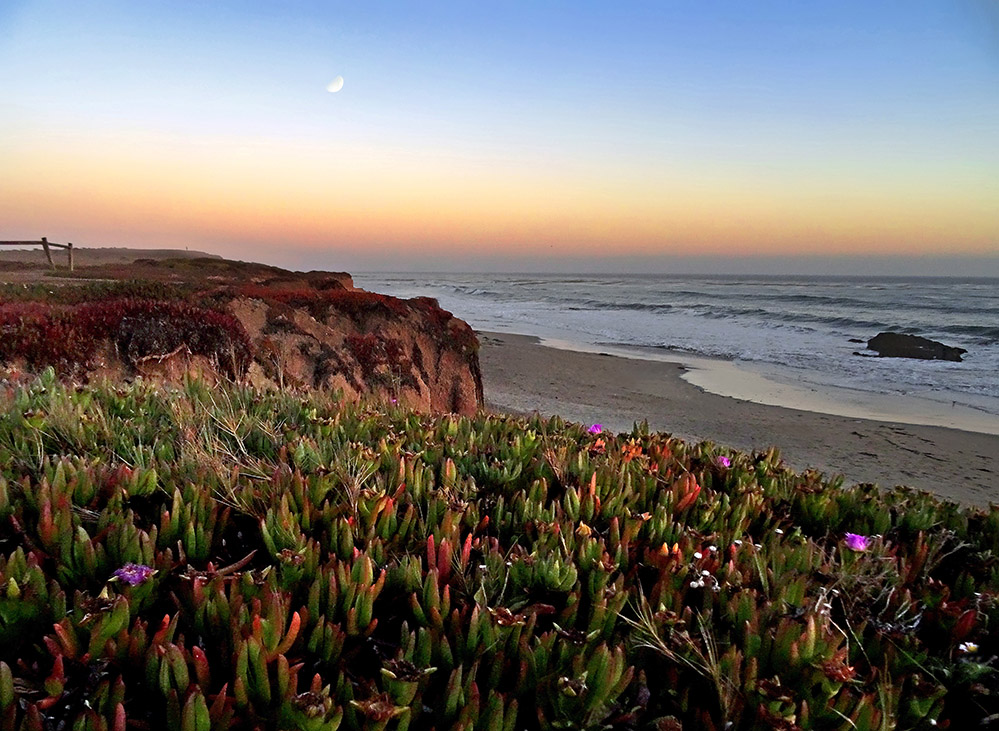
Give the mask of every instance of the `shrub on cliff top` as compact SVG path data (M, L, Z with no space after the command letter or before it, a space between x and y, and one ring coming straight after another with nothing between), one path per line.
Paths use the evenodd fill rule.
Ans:
M9 303L0 305L0 361L23 359L33 369L50 365L65 371L87 363L102 343L111 342L125 361L132 364L144 356L165 354L186 345L193 354L211 358L232 375L244 372L249 363L252 352L249 337L240 322L230 315L177 302L163 302L129 299L116 299L81 304L76 306L54 306L41 303Z
M234 293L244 297L260 299L267 302L276 302L307 310L317 319L322 319L328 316L332 309L355 319L360 318L369 313L391 314L399 316L407 315L409 310L404 301L397 298L366 291L329 288L320 289L309 287L290 288L286 289L263 285L245 285L234 289Z
M75 357L81 349L77 330L71 326L63 309L36 302L0 304L0 362L8 362L18 358L23 359L32 367L51 365L63 366L68 363L76 362Z
M112 299L138 299L164 301L171 300L184 300L193 295L195 288L191 285L179 283L168 283L149 280L126 279L118 281L85 282L71 285L0 283L0 303L25 302L37 302L59 305L77 304Z
M999 712L995 666L999 648L999 508L966 511L925 494L833 483L785 469L774 451L746 455L636 429L620 435L559 421L484 415L468 419L344 405L322 392L300 397L187 381L182 391L135 385L66 390L49 378L24 389L0 389L0 724L4 728L208 729L241 728L791 729L970 728Z

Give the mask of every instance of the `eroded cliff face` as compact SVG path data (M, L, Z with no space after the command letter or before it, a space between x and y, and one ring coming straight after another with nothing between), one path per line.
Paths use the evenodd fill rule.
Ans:
M130 278L127 297L107 295L92 301L80 301L63 290L53 301L0 302L0 362L30 371L52 364L62 374L82 379L136 377L175 381L190 373L211 380L223 378L246 379L258 387L285 389L313 388L338 389L351 401L365 396L427 412L474 413L483 403L477 337L468 325L427 298L404 300L355 289L348 274L319 272L298 273L222 260L214 261L197 276L191 263L136 262L156 299L145 296Z
M305 309L266 296L233 298L226 309L242 323L254 344L255 356L246 376L257 386L329 388L342 391L347 398L356 399L364 395L423 411L473 414L483 403L477 339L469 326L429 300L402 300L353 289L339 297L328 297Z

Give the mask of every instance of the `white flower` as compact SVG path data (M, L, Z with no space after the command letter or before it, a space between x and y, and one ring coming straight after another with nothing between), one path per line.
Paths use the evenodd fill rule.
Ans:
M712 545L707 549L712 553L716 553L718 549L717 548L716 546Z
M779 529L775 529L775 533L778 535L783 535L784 533L784 531L783 530L778 528Z
M707 570L702 570L701 573L701 575L705 577L710 576L710 572Z
M737 539L733 541L733 544L737 546L741 546L742 545L742 541L738 539Z
M702 557L702 553L700 552L695 552L692 556L696 559L701 559Z
M960 644L958 648L960 652L965 653L976 653L979 648L977 644L972 642L966 642Z

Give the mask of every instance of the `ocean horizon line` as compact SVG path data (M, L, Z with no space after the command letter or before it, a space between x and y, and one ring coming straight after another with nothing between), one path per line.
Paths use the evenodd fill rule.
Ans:
M791 272L787 273L683 271L667 272L608 271L604 272L582 271L563 271L497 270L486 269L450 270L431 269L423 270L397 270L355 269L348 272L353 276L401 276L410 277L421 274L445 276L475 276L490 275L498 277L525 276L540 276L564 278L589 277L634 277L645 278L668 277L686 277L728 279L753 278L778 280L782 279L803 278L829 280L926 280L937 281L958 280L964 282L991 282L999 279L999 274L971 275L949 274L871 274Z

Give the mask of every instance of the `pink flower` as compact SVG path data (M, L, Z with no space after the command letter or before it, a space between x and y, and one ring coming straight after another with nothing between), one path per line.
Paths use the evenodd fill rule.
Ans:
M601 424L594 424L587 430L589 434L597 434L601 433L603 429Z
M128 563L123 566L114 572L114 578L134 586L144 582L154 574L155 570L148 566L132 563Z
M853 551L862 552L867 550L869 546L869 538L862 535L851 533L845 533L845 543L848 548Z
M731 465L731 460L724 456L718 456L715 460L720 467L728 469Z

